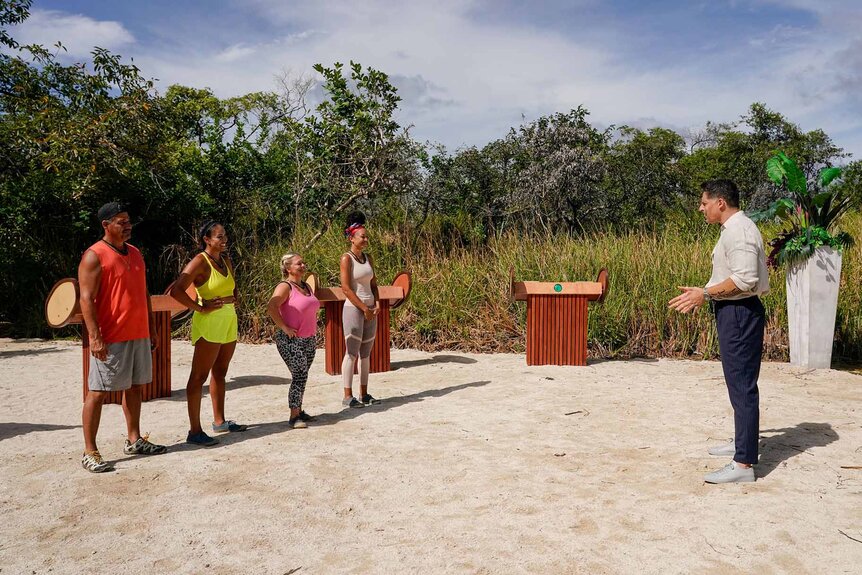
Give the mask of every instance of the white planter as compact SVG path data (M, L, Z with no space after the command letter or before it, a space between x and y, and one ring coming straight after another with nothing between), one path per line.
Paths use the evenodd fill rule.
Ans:
M789 266L786 273L786 284L791 364L812 368L830 368L842 261L841 253L828 247L818 247L812 257L803 262Z

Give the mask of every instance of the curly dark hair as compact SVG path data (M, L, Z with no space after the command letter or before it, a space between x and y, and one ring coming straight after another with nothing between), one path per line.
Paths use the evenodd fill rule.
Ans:
M358 224L364 226L366 223L366 217L363 212L357 211L349 213L346 219L346 227L350 227L351 225Z

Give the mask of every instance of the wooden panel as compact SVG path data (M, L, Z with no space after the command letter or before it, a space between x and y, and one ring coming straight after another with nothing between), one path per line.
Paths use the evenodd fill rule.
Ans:
M343 301L324 301L325 319L325 370L330 375L340 375L342 363L346 350L342 321ZM388 372L391 368L390 357L391 334L390 329L390 304L388 300L381 299L374 344L372 348L370 359L370 373Z
M343 291L340 287L318 287L314 294L320 302L340 301L343 302L346 298ZM399 300L404 299L404 288L397 286L378 286L378 292L381 301L386 300Z
M591 300L597 300L602 294L603 287L601 283L597 282L548 282L526 281L512 283L512 295L516 301L525 301L529 295L554 295L558 296L571 295L582 295L587 296Z
M586 365L587 347L587 305L588 297L584 295L541 295L527 296L527 365Z
M169 295L152 295L150 298L153 312L173 312L176 316L176 314L187 310L186 306L180 303ZM196 292L194 296L190 295L194 301L196 298ZM192 286L188 291L194 291Z
M171 332L170 321L171 315L170 311L154 312L156 337L159 345L152 355L153 382L142 386L142 401L148 401L153 399L171 396ZM86 325L82 323L83 373L83 398L85 399L89 390L87 383L90 361L89 339ZM123 392L109 392L104 404L122 404Z

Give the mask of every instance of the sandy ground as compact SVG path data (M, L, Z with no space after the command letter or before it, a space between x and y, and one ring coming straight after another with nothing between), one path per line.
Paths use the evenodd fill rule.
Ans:
M837 370L804 371L785 364L765 364L761 378L762 455L756 484L704 485L702 475L726 462L706 455L706 448L731 436L732 419L719 363L682 361L600 361L583 368L527 367L522 355L435 354L392 350L393 372L372 375L371 391L386 402L370 409L340 410L340 379L323 372L323 350L319 350L305 397L305 409L321 419L307 430L292 430L286 425L289 375L273 346L239 345L231 370L227 400L228 417L253 425L246 433L222 435L220 446L204 450L183 444L187 428L184 386L191 358L191 345L173 342L173 397L144 403L142 428L171 449L165 456L123 457L124 422L119 406L106 407L99 436L102 455L116 462L117 472L94 476L80 468L80 348L72 343L4 340L0 350L0 573L205 573L210 574L407 573L862 573L862 474L862 448L862 377ZM209 421L210 405L205 396L204 419Z

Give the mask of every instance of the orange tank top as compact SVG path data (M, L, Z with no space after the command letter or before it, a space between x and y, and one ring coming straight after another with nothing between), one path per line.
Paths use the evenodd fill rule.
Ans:
M95 298L95 304L98 323L104 343L113 343L145 338L149 338L149 327L145 267L143 258L139 250L127 243L127 255L121 254L104 241L98 241L88 249L97 255L100 261L101 271L99 290Z

